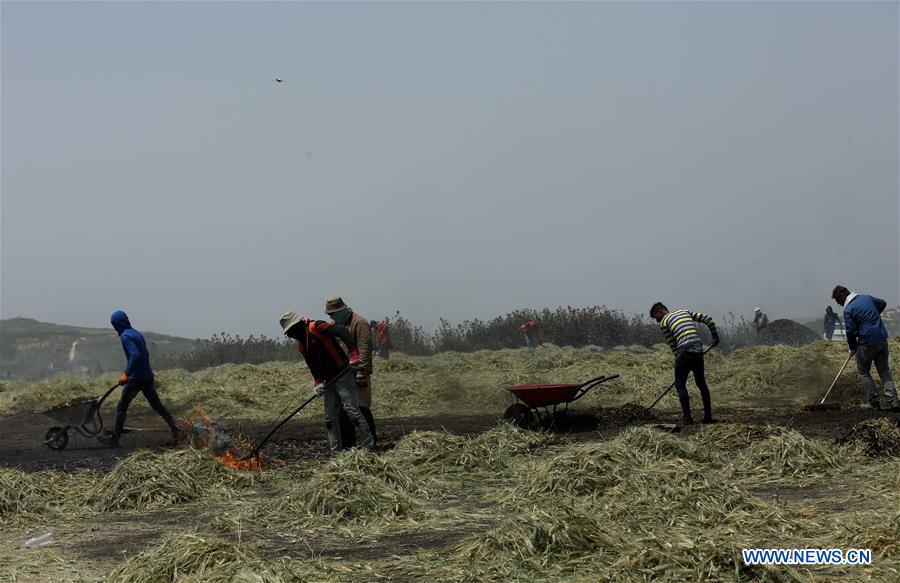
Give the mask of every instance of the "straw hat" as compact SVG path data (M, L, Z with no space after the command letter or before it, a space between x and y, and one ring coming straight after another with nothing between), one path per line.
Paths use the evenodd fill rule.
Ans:
M292 310L289 310L283 314L283 315L280 319L280 324L283 330L284 334L287 334L288 330L295 325L301 322L304 319Z
M330 315L340 311L349 308L344 302L341 297L337 296L326 298L326 304L325 313Z

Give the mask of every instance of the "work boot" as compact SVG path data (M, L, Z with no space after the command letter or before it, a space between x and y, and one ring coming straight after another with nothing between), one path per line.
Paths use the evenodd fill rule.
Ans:
M107 435L99 435L97 438L99 442L105 445L110 448L114 449L119 447L119 435L114 433Z
M186 432L176 426L171 429L171 439L166 445L172 446L176 446L182 443L187 441L188 436Z
M701 423L705 425L708 424L714 424L718 422L718 421L714 419L710 416L706 416L702 419Z
M687 426L695 424L694 423L694 419L690 416L684 416L681 421L681 425L683 426Z

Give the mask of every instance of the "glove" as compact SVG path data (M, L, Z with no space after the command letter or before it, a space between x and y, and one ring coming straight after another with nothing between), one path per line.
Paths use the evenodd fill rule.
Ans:
M318 397L322 396L325 392L325 385L323 382L317 381L317 383L314 388L313 390L314 394Z
M124 385L128 381L128 377L127 375L123 373L119 378L119 383L120 385Z
M719 345L720 341L718 334L713 334L712 336L712 340L711 347L715 347L715 346Z

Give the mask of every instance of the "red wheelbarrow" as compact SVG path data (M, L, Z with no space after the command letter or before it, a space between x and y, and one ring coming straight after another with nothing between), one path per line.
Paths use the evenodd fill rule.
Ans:
M618 374L600 376L580 384L540 384L524 385L508 387L507 390L515 397L517 402L509 406L504 413L504 419L518 426L525 428L532 428L543 426L549 429L556 427L558 418L567 413L568 405L582 397L594 388L605 382L618 378ZM564 406L562 410L558 410L560 406Z

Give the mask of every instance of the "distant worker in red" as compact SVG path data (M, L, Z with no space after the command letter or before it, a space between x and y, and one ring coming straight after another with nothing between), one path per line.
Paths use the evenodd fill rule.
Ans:
M541 333L538 325L535 319L531 319L523 324L520 328L525 337L526 346L531 350L533 350L542 343Z
M375 329L379 357L384 360L390 359L390 350L393 348L390 336L390 329L387 318L377 323Z

